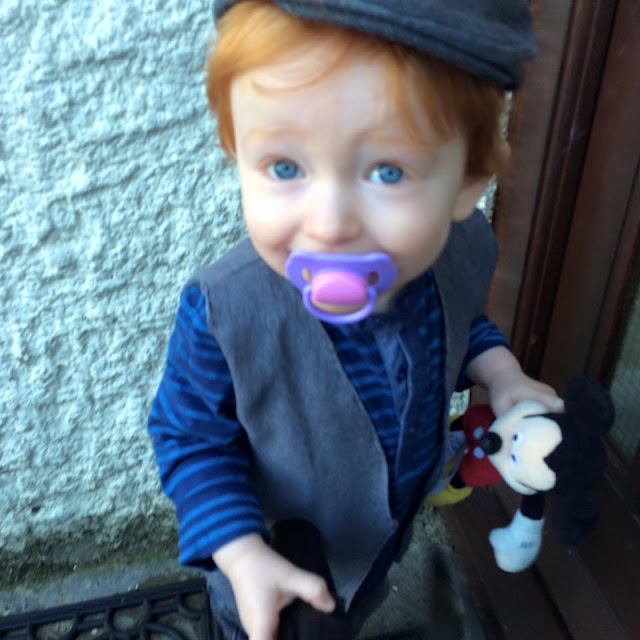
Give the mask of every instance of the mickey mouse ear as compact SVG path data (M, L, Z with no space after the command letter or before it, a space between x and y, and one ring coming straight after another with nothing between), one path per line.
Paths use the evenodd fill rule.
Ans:
M611 399L609 392L596 381L586 376L580 376L572 379L567 383L565 394L565 405L566 413L573 416L581 422L589 425L592 430L598 433L603 434L609 430L615 421L615 408Z

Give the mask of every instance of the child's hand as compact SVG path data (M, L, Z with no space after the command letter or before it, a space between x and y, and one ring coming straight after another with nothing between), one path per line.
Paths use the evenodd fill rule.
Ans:
M564 403L557 395L553 388L524 374L519 367L517 371L513 370L495 378L487 387L489 402L495 415L500 416L518 403L525 400L533 400L544 404L550 412L561 412L564 408Z
M564 408L564 403L557 395L553 388L524 374L518 362L512 354L504 347L496 347L481 354L470 363L467 374L470 379L486 387L489 397L489 402L495 415L500 416L516 404L524 400L532 400L540 402L551 412L561 412Z
M331 613L336 606L325 582L320 576L301 570L269 547L259 535L251 534L237 539L225 545L215 552L213 558L216 563L229 580L232 586L241 622L250 640L272 640L276 635L280 611L296 599L300 598L322 612Z

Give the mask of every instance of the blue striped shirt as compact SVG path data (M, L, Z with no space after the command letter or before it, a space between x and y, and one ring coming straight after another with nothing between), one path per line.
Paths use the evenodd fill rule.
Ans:
M250 454L246 435L236 416L233 383L225 359L206 326L206 299L196 284L184 290L169 345L166 368L150 413L149 426L164 491L175 504L179 530L180 562L208 569L213 568L212 553L225 543L247 533L268 533L251 479ZM394 517L403 522L412 515L423 497L425 481L434 467L442 444L440 427L447 400L444 396L444 323L437 289L431 270L402 289L388 313L374 315L352 325L324 325L344 369L372 420L388 463L390 508ZM463 370L480 353L497 345L508 345L504 335L483 315L472 324ZM398 456L403 431L409 429L420 443L410 455ZM462 376L458 388L468 385Z

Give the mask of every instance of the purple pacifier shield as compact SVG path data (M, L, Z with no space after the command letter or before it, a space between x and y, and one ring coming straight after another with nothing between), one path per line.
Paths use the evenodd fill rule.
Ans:
M291 253L286 264L286 273L293 284L302 291L304 304L309 311L321 320L338 324L355 322L369 315L374 308L377 296L391 287L397 276L397 269L388 255L380 252L363 254L314 253L297 250ZM338 312L333 313L314 306L313 303L360 308L342 314Z

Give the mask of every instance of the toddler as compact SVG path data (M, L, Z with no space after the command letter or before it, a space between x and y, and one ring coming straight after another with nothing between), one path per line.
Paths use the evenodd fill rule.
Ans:
M492 175L503 168L509 155L499 127L504 91L522 83L522 63L535 52L526 0L216 0L217 41L209 62L207 88L223 147L237 165L248 237L214 264L198 272L185 287L169 344L166 368L148 421L164 490L177 506L181 562L207 570L214 614L228 637L273 638L281 610L298 597L324 613L340 607L357 627L370 612L423 498L447 487L446 465L458 453L447 426L452 391L478 384L486 388L496 416L523 399L539 400L552 411L563 405L552 389L524 375L501 332L482 313L496 258L495 240L486 219L474 207ZM310 522L320 531L334 589L321 578L294 565L270 546L270 526L294 518Z

